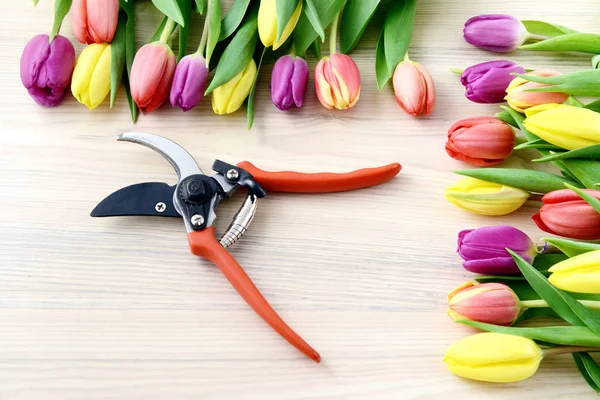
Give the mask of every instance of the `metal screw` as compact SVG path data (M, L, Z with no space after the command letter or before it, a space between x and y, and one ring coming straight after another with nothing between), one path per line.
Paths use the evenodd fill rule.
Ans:
M229 169L226 174L226 178L231 181L235 181L239 178L239 174L237 170L233 169Z
M165 209L167 208L165 203L163 202L157 202L155 206L155 210L160 213L162 213L167 210Z
M203 216L199 214L194 214L191 218L191 224L194 226L200 226L204 224L205 220Z

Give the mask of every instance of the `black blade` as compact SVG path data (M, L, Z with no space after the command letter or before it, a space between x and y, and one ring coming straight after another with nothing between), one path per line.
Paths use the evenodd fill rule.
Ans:
M173 203L173 198L175 186L170 186L165 183L159 183L153 182L136 184L120 189L108 196L97 205L91 213L91 217L126 216L151 216L174 217L180 217L179 213L175 210Z

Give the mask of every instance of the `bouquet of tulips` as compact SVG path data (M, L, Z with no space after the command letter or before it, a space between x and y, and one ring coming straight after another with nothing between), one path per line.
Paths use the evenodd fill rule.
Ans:
M565 238L547 237L543 246L536 246L527 235L514 227L503 225L485 227L461 232L458 239L458 253L464 259L463 268L479 275L451 292L448 297L449 314L456 322L485 331L463 339L450 347L444 358L450 370L459 376L489 382L512 382L525 379L534 374L543 358L571 352L583 377L596 392L600 393L600 367L589 354L600 350L600 244L573 240L600 240L600 100L585 104L575 97L600 97L598 57L594 56L591 69L564 75L552 70L528 70L508 60L497 60L454 71L460 74L468 100L480 103L507 103L495 117L477 117L459 121L449 129L446 150L451 157L479 168L455 171L465 177L449 187L445 193L448 200L462 209L483 215L500 216L513 212L534 196L541 195L542 206L532 219L542 231ZM467 42L490 51L509 52L517 49L600 53L600 36L540 21L521 21L509 15L482 15L470 19L465 23L464 36ZM544 172L532 169L488 168L504 161L512 152L533 148L538 154L533 163L552 163L554 171ZM522 323L536 317L546 317L534 325ZM521 131L522 137L515 136L515 128Z
M124 83L134 123L139 110L150 113L169 99L172 106L188 111L198 105L203 97L210 95L213 112L220 115L233 113L244 105L250 128L254 115L254 104L258 73L263 63L275 60L270 85L273 105L283 111L302 106L309 76L306 54L309 50L318 60L314 73L314 83L318 100L325 108L343 110L353 107L359 99L361 84L359 69L349 54L355 47L376 10L383 11L386 16L377 45L375 67L378 87L380 91L392 77L396 100L409 114L418 115L431 112L435 101L435 88L430 75L423 66L408 59L407 51L411 37L417 0L363 2L358 0L235 0L223 17L220 0L152 0L153 5L166 16L147 45L136 50L134 20L141 18L135 15L134 0L55 0L55 22L50 35L38 35L27 44L21 58L21 79L32 98L42 106L56 106L61 102L70 86L73 96L91 110L99 106L110 95L110 106L114 104L119 86ZM196 53L186 54L189 32L193 29L190 18L195 11L205 16L201 37ZM63 20L70 10L72 15L74 33L78 40L87 45L76 61L74 48L66 37L58 35ZM320 44L325 41L325 29L329 26L329 56L322 56ZM341 51L338 51L338 29ZM172 50L176 45L177 57Z

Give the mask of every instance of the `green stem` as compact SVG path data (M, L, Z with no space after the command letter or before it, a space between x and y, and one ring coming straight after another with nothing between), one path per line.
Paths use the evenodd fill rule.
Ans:
M337 36L338 24L340 15L339 11L334 18L331 25L330 34L330 55L336 53L337 51Z
M453 73L458 75L462 75L464 71L464 69L458 68L449 68L449 70Z
M524 308L546 308L551 307L543 300L526 300L521 302L521 306ZM596 310L600 310L600 301L586 300L578 300L579 303L590 309Z
M296 51L294 43L293 42L291 47L290 54L294 59L296 55Z
M523 137L517 137L516 140L516 146L526 143L530 142L525 138Z
M579 352L596 352L600 351L600 348L590 347L568 346L562 346L543 350L543 357L550 357L555 355L572 353Z
M205 18L203 30L200 42L198 49L196 53L204 57L204 53L208 38L208 33L210 25L210 15L211 1L207 1L207 9L205 14L206 18Z
M546 36L535 34L529 33L527 36L527 41L531 40L540 41L548 39L548 37Z
M410 60L409 56L408 51L404 54L403 61L410 61Z
M163 30L159 41L166 44L173 31L175 27L176 23L175 21L169 18Z

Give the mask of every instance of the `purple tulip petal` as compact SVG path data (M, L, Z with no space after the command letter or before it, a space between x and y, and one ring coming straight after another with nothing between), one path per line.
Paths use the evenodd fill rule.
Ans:
M289 55L278 58L273 68L271 82L271 97L274 104L277 108L283 111L288 110L295 106L299 108L302 104L308 80L308 67L305 60L299 57L293 57Z
M464 37L467 42L475 46L492 51L499 52L509 52L518 48L525 40L527 36L527 32L523 24L516 18L508 15L496 14L482 15L471 18L466 22L463 31Z
M473 102L482 103L498 103L503 102L506 94L506 89L514 78L513 73L526 73L523 68L509 61L502 60L481 63L467 68L461 75L461 82L466 88L466 97Z
M308 66L305 60L301 58L297 57L295 61L294 73L291 79L292 90L291 91L296 108L302 106L308 80Z
M204 58L197 55L190 55L183 58L179 63L176 68L170 92L170 101L172 106L181 108L185 112L189 111L200 103L207 83L209 72Z
M512 257L498 257L479 260L471 260L463 262L463 267L467 270L474 273L489 275L496 275L500 276L511 275L520 275L521 273Z

